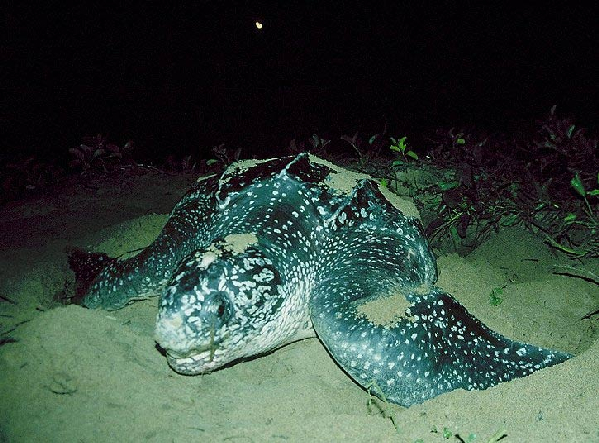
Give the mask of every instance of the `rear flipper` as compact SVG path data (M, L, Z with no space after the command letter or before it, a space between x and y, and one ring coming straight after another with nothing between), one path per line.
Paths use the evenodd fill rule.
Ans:
M451 296L435 287L425 286L417 291L404 292L403 296L411 306L401 308L401 312L390 322L379 324L360 312L359 303L348 301L334 308L343 315L328 315L326 296L320 295L321 302L312 304L315 329L338 363L361 385L371 389L374 394L383 394L387 400L406 406L422 402L446 392L461 388L468 390L483 389L514 378L526 376L535 371L567 360L572 355L510 340L489 329L473 316ZM362 292L364 282L353 283L354 290ZM397 288L389 284L386 294L398 293Z

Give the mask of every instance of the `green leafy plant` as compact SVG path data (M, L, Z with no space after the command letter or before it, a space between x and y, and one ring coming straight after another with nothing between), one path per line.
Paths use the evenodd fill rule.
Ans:
M315 155L326 156L326 147L330 144L331 140L325 139L316 134L314 134L306 140L301 140L291 139L288 147L288 151L293 155L298 154L302 152L310 152Z
M444 439L448 439L452 437L454 435L452 431L447 427L443 427L443 428L440 432L439 430L434 424L431 430L431 433L437 434L441 434L442 438Z
M503 298L502 297L505 286L501 286L503 287L497 287L493 288L489 296L489 301L492 306L498 306L503 302Z
M390 149L395 152L399 154L398 158L392 162L393 166L397 166L405 164L409 159L418 160L418 156L413 150L408 147L407 138L405 135L404 137L397 139L393 137L390 137L391 144L390 145Z
M78 147L68 149L71 156L70 167L76 169L86 172L90 170L101 170L105 172L112 170L121 165L126 161L131 162L132 158L133 142L130 141L121 147L113 143L108 142L106 137L99 133L98 135L90 137L84 137L83 142Z
M219 163L225 166L231 163L240 159L242 148L234 149L227 148L224 142L220 144L213 146L211 150L212 154L217 158L213 158L206 160L206 165L209 167Z
M196 165L195 160L192 155L187 155L182 157L178 157L172 154L168 155L165 161L165 166L167 170L175 172L190 172L196 170ZM209 166L208 160L207 165Z
M383 131L372 135L365 141L357 132L351 137L345 134L340 137L340 139L348 143L353 149L357 155L358 161L358 168L363 169L372 163L373 160L381 155L381 151L386 144L386 122Z
M426 159L435 166L453 172L455 180L440 180L437 187L438 205L433 217L427 221L427 232L434 246L451 244L457 252L467 252L485 240L490 233L504 226L522 225L545 236L550 245L570 255L578 257L599 257L597 214L599 195L599 179L594 169L599 162L598 140L586 135L585 130L576 126L572 119L559 117L554 106L545 118L537 123L538 131L512 139L480 133L474 130L439 130L428 139L432 146Z
M587 191L584 184L581 179L579 173L575 173L577 174L571 179L571 185L575 190L584 200L589 217L594 219L593 210L592 210L587 197L595 197L599 196L599 173L597 173L597 183L598 187L590 191Z
M549 244L567 254L576 257L599 256L599 240L597 239L599 230L599 218L597 214L597 203L591 203L590 199L596 199L599 194L599 173L596 178L598 187L588 191L578 172L572 178L570 182L571 186L577 195L582 198L584 204L583 209L576 212L569 212L564 215L557 235L550 233L546 233L546 239ZM578 233L577 237L579 240L574 239L576 233Z

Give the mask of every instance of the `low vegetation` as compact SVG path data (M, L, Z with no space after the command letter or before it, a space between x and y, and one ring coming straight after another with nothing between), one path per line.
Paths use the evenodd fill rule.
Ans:
M473 128L444 128L427 135L425 146L413 146L406 136L388 134L386 128L380 133L369 136L343 135L336 140L325 139L315 134L305 140L292 139L287 148L289 154L306 151L338 161L332 154L332 146L337 142L345 147L344 164L348 166L347 157L354 157L353 166L379 178L382 185L401 195L406 195L414 199L421 212L427 235L435 247L466 253L480 244L493 232L505 226L521 225L542 236L550 246L574 258L599 257L599 161L598 140L587 135L584 129L577 127L573 119L558 116L554 106L544 118L536 122L528 133L508 136L490 135ZM134 168L148 168L135 160L134 144L130 141L121 146L100 135L84 138L79 146L68 149L70 160L67 165L43 162L32 156L0 165L1 203L45 191L69 175L89 176ZM212 158L202 160L193 153L181 159L167 157L159 168L169 171L193 170L202 173L243 157L243 151L218 144L212 150Z

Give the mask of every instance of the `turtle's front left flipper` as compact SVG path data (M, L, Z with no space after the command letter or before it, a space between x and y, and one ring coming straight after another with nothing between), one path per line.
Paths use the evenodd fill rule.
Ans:
M333 227L330 241L323 255L326 259L313 289L310 307L313 324L318 335L333 357L354 380L390 401L406 406L421 402L454 389L483 389L501 382L528 375L536 370L565 361L571 355L510 340L487 328L450 295L435 287L436 269L434 258L417 222L409 219L382 199L373 184L365 181L355 189L354 193L329 222Z
M404 406L415 404L456 389L479 390L519 377L526 376L537 370L566 361L571 355L508 339L486 327L451 296L434 287L424 286L407 290L380 279L368 281L361 275L350 281L338 282L332 287L325 286L316 289L316 298L321 302L312 304L313 323L317 333L335 359L352 378L375 394ZM362 293L377 295L356 301L330 296L348 290L355 295ZM382 316L376 313L377 307L367 308L368 303L380 304L388 296L396 308L385 306ZM387 294L376 291L376 287L382 288Z

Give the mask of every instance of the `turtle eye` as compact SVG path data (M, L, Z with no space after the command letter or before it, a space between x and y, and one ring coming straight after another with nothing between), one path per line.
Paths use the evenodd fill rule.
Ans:
M230 313L230 303L225 294L223 293L219 293L215 295L210 304L210 312L214 315L221 321L226 321Z

